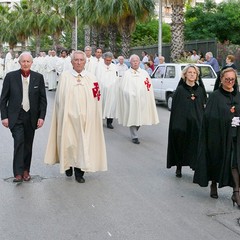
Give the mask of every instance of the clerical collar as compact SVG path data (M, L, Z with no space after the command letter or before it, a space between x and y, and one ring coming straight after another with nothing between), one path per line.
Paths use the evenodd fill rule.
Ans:
M82 77L86 76L87 72L85 69L81 71L81 73L76 72L74 69L71 69L71 74L76 77L80 74Z
M26 71L23 71L21 68L21 73L24 78L25 78L29 77L30 73L30 70Z
M140 68L139 68L136 70L135 71L132 67L131 69L132 73L137 74L135 73L140 73Z

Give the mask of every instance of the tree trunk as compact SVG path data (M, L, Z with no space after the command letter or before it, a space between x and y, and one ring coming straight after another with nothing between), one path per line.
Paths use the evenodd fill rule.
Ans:
M99 27L98 32L98 38L99 46L102 50L103 48L103 52L106 50L104 50L106 47L105 43L106 37L106 33L107 29L103 27Z
M110 24L109 27L109 49L113 54L115 57L117 54L116 40L117 36L117 26L114 24Z
M27 41L23 40L21 42L21 48L22 52L25 51L26 51L26 42Z
M172 5L172 19L171 30L172 34L171 45L171 57L170 57L172 62L176 62L181 58L181 54L184 50L184 24L183 9L183 5L181 4L175 4L177 5Z
M94 52L96 48L97 48L98 44L98 36L96 27L93 26L91 29L91 36L92 34L91 42L91 46L93 50Z
M76 23L77 22L72 22L72 41L71 48L77 50L77 36L76 33L77 35Z
M58 34L54 34L52 37L53 41L53 46L52 46L55 51L57 51L59 44L60 46L59 39L59 35Z
M3 52L3 45L1 41L0 44L0 52Z
M39 32L36 36L36 51L35 49L36 54L39 54L40 53L41 39L41 35Z
M84 28L84 37L85 47L88 46L90 46L91 42L91 29L89 25L85 25Z
M129 58L130 46L131 38L131 34L129 30L128 26L123 26L122 31L122 54L124 57L125 58Z

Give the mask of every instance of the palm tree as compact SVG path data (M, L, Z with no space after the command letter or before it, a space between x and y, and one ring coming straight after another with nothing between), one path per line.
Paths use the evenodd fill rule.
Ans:
M129 57L130 44L131 40L131 34L135 29L137 21L141 21L143 22L153 13L154 9L155 2L152 0L121 0L123 1L115 0L105 0L104 8L106 5L107 7L105 8L109 9L108 20L113 23L117 25L122 37L122 55L125 57Z
M6 20L5 24L2 25L4 31L2 37L3 42L7 42L9 44L9 48L12 49L17 45L17 41L16 30L13 23L18 20L15 12L13 11L8 11L8 13L4 16L6 16Z
M172 10L172 15L171 20L172 18L171 29L172 36L171 41L171 55L170 57L171 61L175 62L180 59L181 55L181 54L184 50L184 7L185 1L183 0L165 0L166 4L169 3L171 4Z
M40 53L41 41L41 37L46 33L48 29L47 28L49 19L48 12L46 12L46 8L47 6L46 1L36 0L24 0L26 1L21 1L19 7L18 5L17 10L19 13L17 21L15 22L15 26L23 26L28 36L32 36L35 38L36 46L36 53Z
M76 27L76 20L79 24L78 11L78 1L76 0L66 0L64 1L60 0L61 4L61 11L63 14L65 22L66 20L65 27L65 31L68 27L68 29L72 29L72 42L71 47L72 49L76 49L78 48L76 40L78 39L74 38L77 36L77 31L78 29Z
M45 1L46 5L45 8L49 15L49 20L47 21L47 25L45 26L47 35L50 35L53 41L53 49L57 50L57 48L60 44L59 43L60 36L61 36L63 31L65 31L71 27L71 26L67 20L66 22L66 6L69 4L66 4L70 1L56 0L49 0Z
M91 39L90 43L94 42L94 44L90 44L94 47L96 47L92 45L97 45L100 47L105 48L106 32L106 28L108 24L106 20L106 13L105 15L106 6L104 6L104 2L103 2L99 0L78 0L78 10L80 18L85 27L85 39L88 39L88 43L90 38ZM91 31L88 31L90 27Z
M9 12L9 7L0 5L0 23L1 21L0 30L0 52L2 51L3 47L3 42L5 42L6 41L5 36L7 26L9 22L8 18Z

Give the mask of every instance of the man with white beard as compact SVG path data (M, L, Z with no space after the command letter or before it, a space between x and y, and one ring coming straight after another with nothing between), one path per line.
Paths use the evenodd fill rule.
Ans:
M117 91L118 81L116 65L112 63L113 55L111 52L107 52L103 54L104 63L98 65L96 75L98 80L100 84L100 90L102 98L102 101L103 119L107 118L107 128L112 129L114 128L112 124L114 118L116 118L116 111Z
M48 83L48 90L51 91L56 89L57 87L57 79L56 64L58 57L57 58L55 50L52 50L48 52L50 54L48 58L47 57L46 66L46 76Z
M96 65L97 67L96 57L95 59L92 55L92 48L90 46L86 46L84 49L85 55L86 53L87 61L86 59L85 69L90 72L94 74L96 73Z

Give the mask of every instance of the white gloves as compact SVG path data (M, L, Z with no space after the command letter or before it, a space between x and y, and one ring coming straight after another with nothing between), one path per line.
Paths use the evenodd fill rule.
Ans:
M238 117L233 117L232 121L231 126L234 127L240 126L240 118Z

